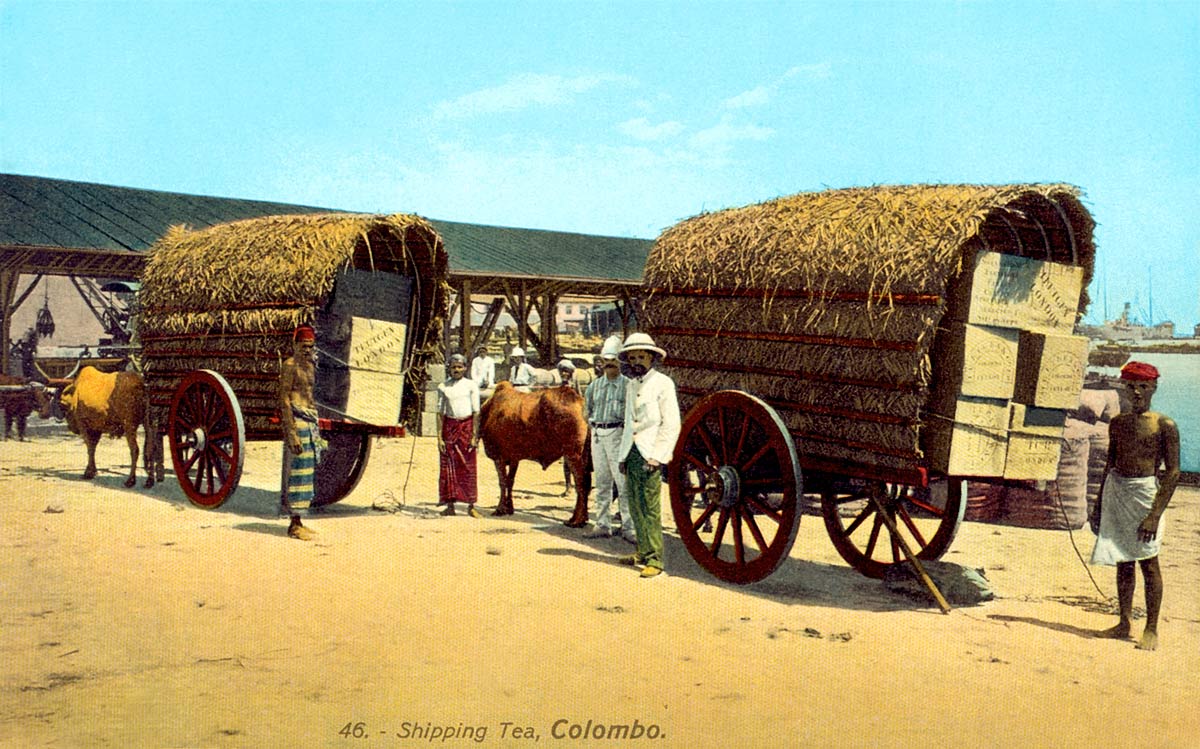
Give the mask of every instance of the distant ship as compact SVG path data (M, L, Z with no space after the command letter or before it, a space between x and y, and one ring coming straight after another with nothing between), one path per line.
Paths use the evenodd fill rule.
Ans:
M1175 325L1171 320L1152 325L1143 324L1131 316L1131 304L1127 301L1119 318L1113 320L1109 320L1100 325L1078 325L1078 333L1093 340L1108 341L1131 342L1166 340L1174 339Z

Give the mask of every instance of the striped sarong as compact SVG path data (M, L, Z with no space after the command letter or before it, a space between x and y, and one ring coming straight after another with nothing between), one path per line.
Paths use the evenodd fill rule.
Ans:
M327 444L320 434L315 412L306 411L293 407L293 418L302 449L298 455L291 452L285 441L284 448L285 471L286 479L281 503L285 514L294 514L296 510L309 508L315 493L315 469Z
M477 471L476 464L477 450L471 447L473 432L473 416L459 419L443 416L442 437L446 449L440 454L439 497L438 505L459 502L474 504L477 500Z

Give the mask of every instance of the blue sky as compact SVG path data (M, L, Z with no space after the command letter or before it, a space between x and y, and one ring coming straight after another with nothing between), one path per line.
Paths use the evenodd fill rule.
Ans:
M1153 316L1190 331L1200 316L1200 3L1191 2L536 2L39 2L0 0L0 171L193 193L309 204L351 210L418 213L440 219L650 238L688 215L804 191L860 185L930 182L1067 182L1080 186L1097 221L1098 264L1090 320L1116 314L1125 300Z

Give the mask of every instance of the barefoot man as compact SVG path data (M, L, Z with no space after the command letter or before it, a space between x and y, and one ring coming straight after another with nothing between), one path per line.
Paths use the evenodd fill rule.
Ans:
M315 468L326 445L318 430L317 412L313 397L313 388L315 376L315 331L310 325L301 325L293 332L293 355L284 362L281 371L278 399L284 442L281 496L281 511L291 517L287 536L308 541L314 536L312 531L302 525L298 511L309 507L314 496Z
M1135 562L1140 563L1144 579L1147 621L1138 649L1153 650L1157 647L1157 625L1162 597L1163 585L1158 558L1162 533L1161 520L1180 478L1180 437L1176 423L1167 416L1149 410L1160 374L1152 365L1131 361L1121 370L1121 378L1128 394L1131 410L1112 419L1109 429L1110 437L1109 452L1101 483L1102 488L1090 518L1097 539L1091 560L1093 564L1116 565L1120 621L1116 626L1099 633L1101 637L1128 639L1131 633L1131 616L1135 584Z

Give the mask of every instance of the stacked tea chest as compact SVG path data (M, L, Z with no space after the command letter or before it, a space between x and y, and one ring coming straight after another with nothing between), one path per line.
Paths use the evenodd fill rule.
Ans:
M924 417L925 443L932 467L950 475L1050 481L1056 478L1067 412L1078 407L1087 357L1088 339L1072 334L1078 312L1083 268L983 250L975 255L973 271L968 269L948 292L947 309L941 322L931 358L935 365L932 392Z

